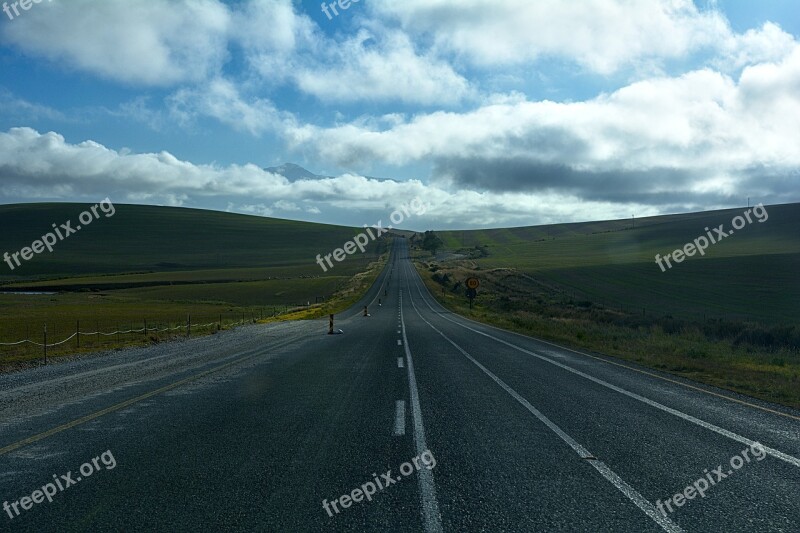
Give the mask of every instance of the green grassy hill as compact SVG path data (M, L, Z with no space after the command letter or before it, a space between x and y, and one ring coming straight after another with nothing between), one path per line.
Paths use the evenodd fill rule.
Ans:
M493 230L442 232L440 236L448 248L455 250L487 244L488 257L474 259L477 266L484 268L511 268L572 294L575 299L584 299L624 308L695 318L702 317L746 318L767 321L796 322L800 316L800 217L800 204L766 206L768 218L761 224L752 216L753 223L708 248L703 256L697 254L663 272L655 263L655 254L663 256L706 234L705 227L712 229L724 223L726 232L732 229L731 220L744 212L746 208L645 218L637 220L634 229L631 220L621 220Z
M134 272L206 270L257 267L311 267L308 272L323 273L314 262L316 255L330 253L362 230L351 228L193 209L128 205L119 204L113 217L107 218L101 213L101 218L56 245L53 253L44 252L11 273L7 265L0 264L0 279L65 276ZM18 251L51 230L51 225L71 220L73 228L79 224L78 216L87 206L83 204L17 204L0 206L0 251ZM348 270L352 273L360 257L353 256L332 270Z
M637 219L635 229L631 220L621 220L493 230L440 232L446 248L433 260L427 252L416 252L422 263L417 266L434 294L450 308L473 318L573 347L614 356L779 403L800 408L800 204L767 206L768 219L761 223L756 220L706 249L703 256L696 254L663 271L655 262L655 254L665 256L723 223L725 232L732 230L731 219L744 213L745 208ZM482 281L475 308L470 309L464 296L463 280L474 275Z
M82 229L12 271L5 262L0 262L0 343L31 339L42 343L44 326L48 325L48 344L67 338L77 330L110 332L129 329L178 327L191 315L193 324L218 323L227 324L285 314L303 308L302 317L340 309L357 298L377 272L377 261L387 248L385 241L371 242L365 254L355 253L325 272L316 264L316 254L327 255L354 238L363 229L282 220L192 209L127 205L115 205L116 212L108 218L103 215ZM89 206L82 204L26 204L0 206L0 253L14 254L68 219L76 229L79 215ZM162 340L158 333L146 336L142 333L130 336L82 336L81 351ZM39 357L41 349L29 344L0 348L0 364ZM79 348L76 340L51 350L51 354L72 353ZM46 294L19 294L19 291L38 291Z

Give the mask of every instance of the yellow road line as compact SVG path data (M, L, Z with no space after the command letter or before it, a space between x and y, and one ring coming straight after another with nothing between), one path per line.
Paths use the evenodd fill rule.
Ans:
M51 436L83 424L147 399L178 387L234 365L245 361L254 357L259 354L252 354L211 369L210 369L141 395L114 405L43 432L24 439L4 447L0 449L0 455L3 455Z

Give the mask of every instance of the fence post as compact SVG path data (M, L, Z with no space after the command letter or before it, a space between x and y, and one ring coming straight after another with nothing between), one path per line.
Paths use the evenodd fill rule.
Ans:
M77 349L80 349L80 320L77 320L76 329L76 335L77 345Z
M145 339L147 339L147 335L148 331L147 322L145 318L144 320L144 333Z
M187 314L187 338L190 338L191 330L191 315L189 314Z
M44 324L44 330L43 334L44 340L43 344L44 354L44 364L47 365L47 326L48 325Z
M99 348L100 344L100 334L99 321L96 321L96 339L97 345Z
M218 331L221 331L222 316L223 315L219 314L218 328Z

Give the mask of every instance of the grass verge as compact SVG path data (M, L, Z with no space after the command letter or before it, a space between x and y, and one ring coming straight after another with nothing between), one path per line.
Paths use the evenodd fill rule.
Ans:
M160 343L187 337L186 323L191 320L191 336L206 335L243 324L319 318L345 309L360 299L377 277L388 259L387 251L365 266L363 271L341 276L289 278L285 268L276 279L219 283L194 283L186 285L149 286L100 292L95 290L32 295L0 294L0 316L6 317L0 325L0 342L13 342L19 339L29 339L44 344L44 327L47 326L47 344L53 344L69 337L79 330L85 333L58 346L48 348L48 358L57 358L94 352ZM0 373L44 363L43 347L27 343L15 346L0 346ZM323 303L298 304L313 298L313 294L328 295ZM112 332L138 330L131 333L116 334ZM276 302L296 302L293 305Z
M577 300L547 282L508 268L474 270L469 262L457 261L443 265L415 260L415 265L431 294L448 309L475 320L576 349L600 353L703 383L794 408L800 408L800 329L796 326L769 326L755 322L724 320L676 319L669 315L640 314L613 308L588 300ZM470 310L460 280L479 275L482 285L474 310Z

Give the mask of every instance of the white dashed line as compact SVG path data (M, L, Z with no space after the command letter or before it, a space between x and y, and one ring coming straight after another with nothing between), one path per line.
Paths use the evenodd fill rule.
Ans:
M396 403L395 416L394 433L393 431L394 436L405 436L405 400L397 400Z
M431 533L443 532L439 510L435 483L432 471L428 469L419 469L418 474L418 482L423 518L424 531ZM403 336L408 372L410 394L414 431L415 450L418 455L428 450L419 400L419 395L415 375L412 355L408 343L405 326L402 326ZM402 304L402 290L399 295L401 306Z

